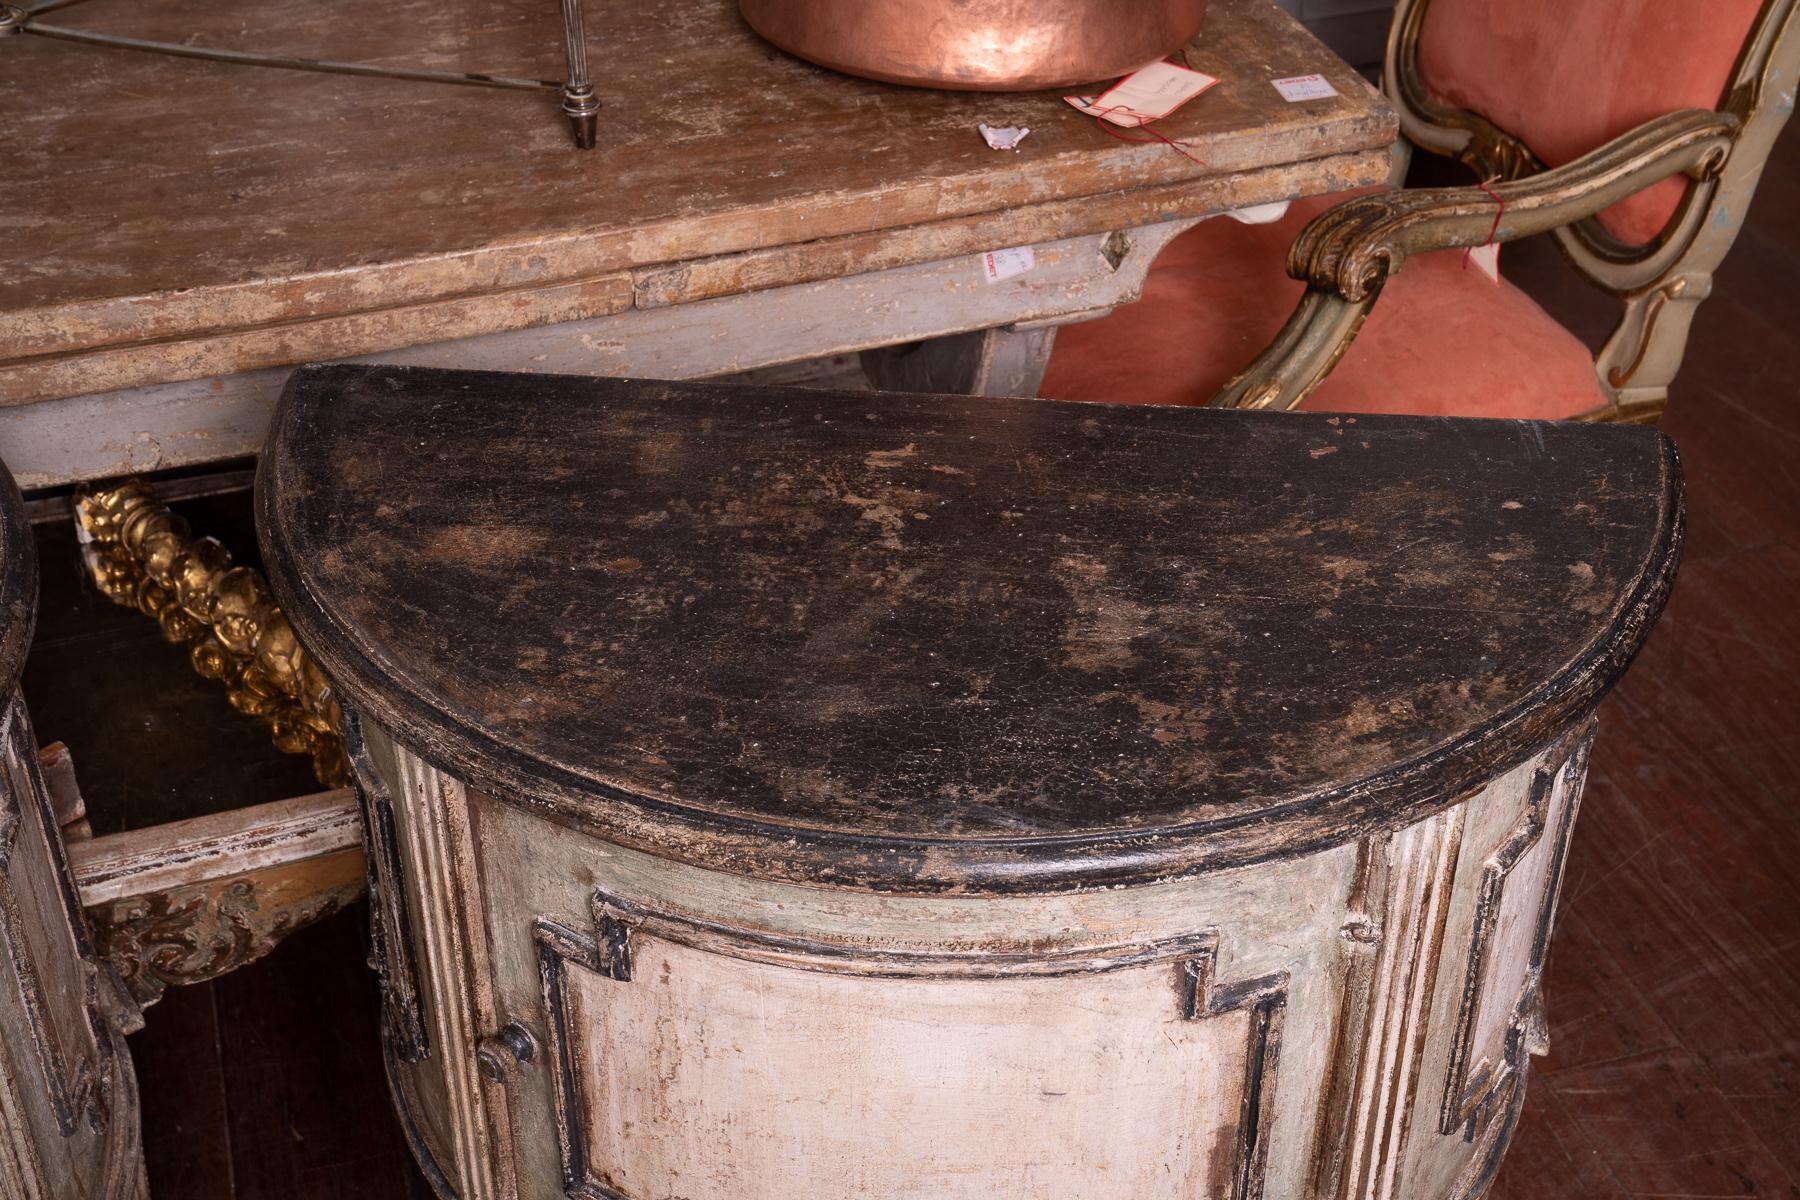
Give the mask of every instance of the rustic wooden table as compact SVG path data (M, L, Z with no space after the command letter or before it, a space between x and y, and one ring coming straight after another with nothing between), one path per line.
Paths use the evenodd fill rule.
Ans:
M877 377L894 386L1013 394L1033 391L1055 327L1133 300L1152 256L1180 230L1205 216L1384 179L1396 119L1371 87L1268 0L1216 0L1190 58L1224 82L1158 127L1190 149L1118 140L1051 94L948 94L869 83L812 67L759 41L726 0L594 0L587 26L604 111L599 149L574 151L549 95L258 69L25 37L0 40L9 117L0 138L0 376L0 451L25 488L249 455L261 444L278 387L292 364L325 358L610 375L702 377L936 338L922 351L874 356ZM299 9L270 0L88 0L56 20L126 36L409 66L555 78L562 54L556 6L537 0L401 0L383 5L317 0ZM988 285L979 256L1013 246L1034 249L1033 269ZM1319 72L1341 95L1290 105L1269 81ZM988 149L978 124L1031 126L1017 153Z

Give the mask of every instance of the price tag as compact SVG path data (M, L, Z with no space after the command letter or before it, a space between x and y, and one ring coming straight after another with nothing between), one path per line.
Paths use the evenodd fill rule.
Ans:
M1285 100L1292 103L1328 98L1340 95L1334 86L1320 74L1311 74L1303 76L1273 80L1272 84Z
M979 123L978 129L989 147L996 150L1004 150L1017 151L1020 143L1031 131L1029 127L995 127Z
M1219 82L1216 77L1159 60L1131 74L1097 97L1065 97L1066 101L1081 111L1126 128L1136 128L1169 115Z
M980 259L983 276L989 285L1029 272L1035 267L1035 252L1029 246L997 250L984 253Z
M1467 253L1466 263L1472 264L1493 283L1497 285L1501 282L1498 264L1501 245L1495 241L1481 246L1470 249Z

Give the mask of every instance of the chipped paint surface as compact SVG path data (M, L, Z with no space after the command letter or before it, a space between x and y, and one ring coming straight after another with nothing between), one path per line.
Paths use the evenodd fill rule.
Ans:
M1062 871L1057 839L1133 838L1216 849L1350 836L1360 822L1403 810L1484 760L1529 752L1531 740L1594 699L1631 649L1669 571L1676 485L1666 443L1653 431L1361 417L1357 439L1332 439L1327 417L333 367L300 375L280 415L264 474L265 528L289 617L354 699L426 730L460 771L471 756L565 797L569 812L604 822L671 810L722 832L764 822L769 837L902 839L909 872L999 852ZM1533 500L1508 507L1526 472ZM1438 748L1470 748L1432 767Z

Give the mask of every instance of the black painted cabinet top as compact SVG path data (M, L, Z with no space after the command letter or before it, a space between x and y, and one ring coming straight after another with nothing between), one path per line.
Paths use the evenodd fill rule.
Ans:
M1588 711L1629 662L1667 594L1680 541L1680 477L1671 443L1651 429L1557 424L1256 413L333 366L297 372L280 406L259 474L259 522L274 586L292 623L350 702L425 757L493 793L667 857L776 878L899 891L991 891L1139 881L1295 853L1419 819L1538 748Z

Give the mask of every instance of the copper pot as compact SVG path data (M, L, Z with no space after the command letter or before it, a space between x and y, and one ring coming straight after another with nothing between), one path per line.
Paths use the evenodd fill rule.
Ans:
M940 88L974 90L1035 90L1103 80L1126 74L1183 46L1199 31L1207 0L739 0L745 17L756 31L779 47L823 66L884 81Z

